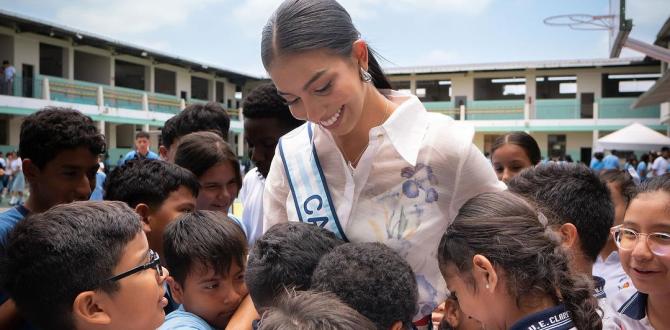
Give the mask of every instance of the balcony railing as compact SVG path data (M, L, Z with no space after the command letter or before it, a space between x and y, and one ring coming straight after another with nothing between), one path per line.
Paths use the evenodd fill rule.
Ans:
M577 99L538 99L535 104L535 119L580 119L581 115L579 103Z
M152 111L171 114L176 114L188 104L195 103L206 103L206 100L189 99L186 103L176 96L158 93L152 93L128 88L111 86L56 77L39 75L35 78L25 79L19 76L15 77L10 93L13 96L47 99L55 101L91 105L95 105L129 110L146 111ZM239 109L226 109L227 113L234 119L239 118Z
M658 105L645 107L637 109L631 109L631 106L636 99L637 98L602 98L597 100L599 112L599 118L660 118L660 106Z
M524 119L524 100L477 100L473 101L468 101L466 107L466 120L517 120Z

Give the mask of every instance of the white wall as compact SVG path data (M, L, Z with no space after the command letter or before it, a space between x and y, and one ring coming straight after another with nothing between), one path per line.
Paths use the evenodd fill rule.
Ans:
M39 72L39 42L33 39L27 38L22 35L15 35L14 40L15 40L14 47L14 64L16 71L18 75L22 75L22 64L29 64L34 66L34 73L36 76Z

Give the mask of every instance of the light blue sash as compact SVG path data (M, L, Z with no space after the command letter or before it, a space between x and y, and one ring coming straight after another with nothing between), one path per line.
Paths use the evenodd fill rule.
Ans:
M331 231L344 241L348 241L340 224L338 218L316 150L312 143L312 123L308 122L296 130L281 138L278 144L280 153L298 217L300 221L314 224Z

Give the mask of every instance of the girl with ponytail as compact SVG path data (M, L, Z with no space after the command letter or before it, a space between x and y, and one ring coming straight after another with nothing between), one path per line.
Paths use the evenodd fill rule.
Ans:
M265 183L264 200L264 231L276 223L292 221L308 222L329 229L344 241L363 242L377 241L387 244L407 260L415 273L419 289L415 326L426 327L430 321L430 312L448 296L434 254L441 236L463 203L476 194L504 189L486 159L472 142L475 131L443 115L428 112L416 96L393 91L378 62L378 57L354 25L348 12L336 0L285 0L278 7L262 31L261 56L264 66L293 115L307 123L282 137Z
M560 239L550 228L546 227L547 219L519 197L508 192L482 194L466 202L442 238L438 250L440 269L449 289L458 300L462 311L467 315L481 322L486 329L575 329L582 330L603 329L597 301L588 278L570 272L567 257L560 246Z

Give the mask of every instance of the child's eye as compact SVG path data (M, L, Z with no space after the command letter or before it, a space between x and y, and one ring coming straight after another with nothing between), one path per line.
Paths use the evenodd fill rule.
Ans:
M218 283L211 283L213 284L209 284L205 285L205 289L215 289L219 287Z

